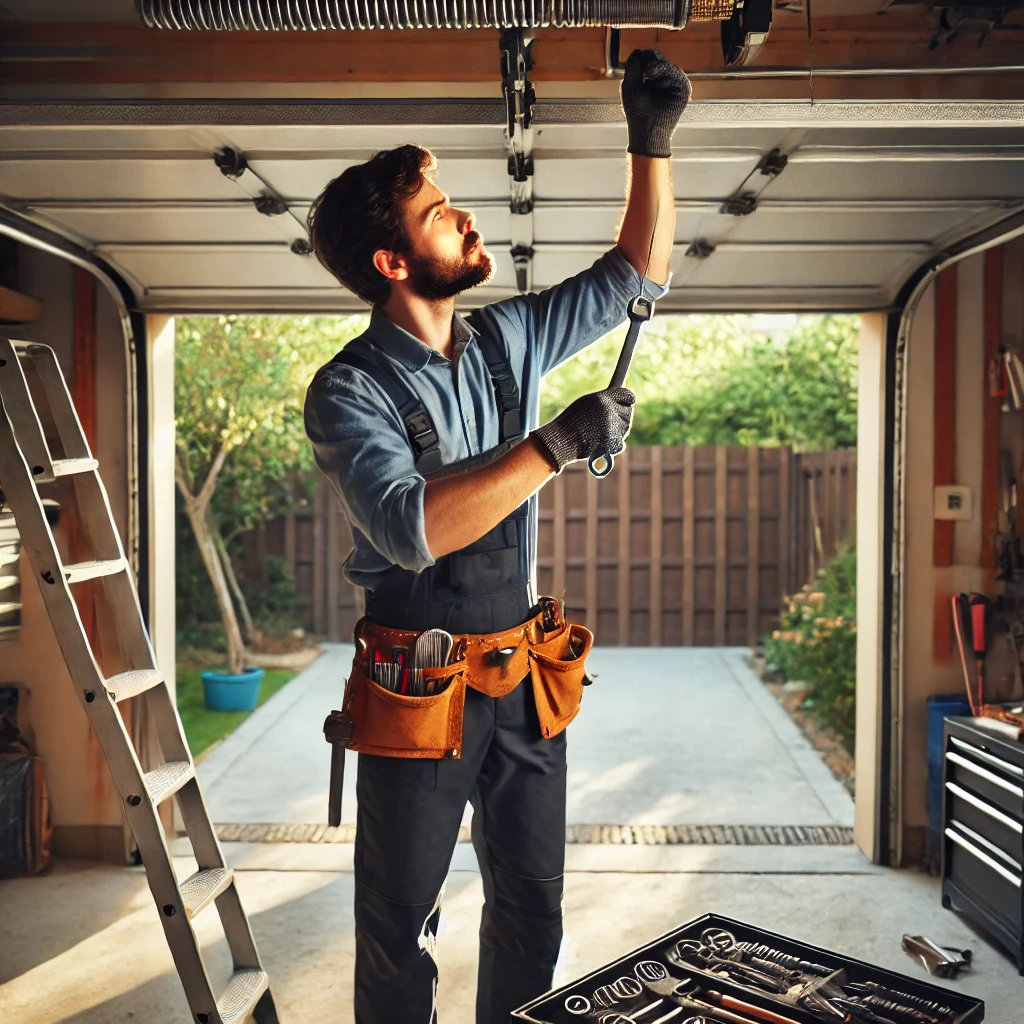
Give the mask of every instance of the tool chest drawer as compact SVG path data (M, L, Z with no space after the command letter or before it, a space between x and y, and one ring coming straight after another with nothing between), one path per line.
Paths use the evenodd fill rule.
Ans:
M946 820L949 825L962 825L968 834L975 833L983 847L994 846L1011 861L1010 866L1019 872L1024 861L1024 826L1018 820L974 793L955 782L946 782Z
M976 719L954 718L946 719L944 741L944 792L942 838L942 890L944 906L956 908L986 928L1012 953L1020 970L1024 971L1024 745L995 735Z
M890 1024L906 1024L909 1020L944 1024L974 1024L984 1019L984 1004L981 1000L720 916L706 914L582 978L536 999L513 1013L513 1020L542 1024L590 1024L686 1024L695 1020L782 1024L872 1020Z
M1015 768L1013 764L982 748L965 742L954 736L949 736L945 750L945 763L946 781L955 783L964 789L974 793L1019 821L1024 820L1024 770Z

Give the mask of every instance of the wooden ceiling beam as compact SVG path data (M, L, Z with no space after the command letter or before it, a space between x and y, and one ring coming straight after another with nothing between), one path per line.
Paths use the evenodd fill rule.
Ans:
M36 322L40 319L42 312L42 306L39 300L7 287L0 287L0 321L11 323L25 323Z
M8 23L1 55L3 84L47 83L406 82L496 82L499 73L498 32L494 29L465 30L281 32L177 32L150 30L133 23L94 23L68 24ZM814 19L813 52L815 67L951 67L982 64L1008 64L1020 62L1020 31L995 30L981 51L968 36L932 52L927 47L935 29L932 20L920 16L864 15ZM603 80L604 76L604 28L561 29L537 29L532 80L542 82ZM723 72L717 23L695 23L683 30L623 29L621 51L625 57L634 47L655 47L689 72ZM778 10L769 40L755 68L803 68L808 64L808 43L803 15Z

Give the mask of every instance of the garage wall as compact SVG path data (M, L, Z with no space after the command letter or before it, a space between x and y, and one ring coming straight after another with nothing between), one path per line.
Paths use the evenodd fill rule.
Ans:
M51 799L57 853L68 856L98 857L125 862L127 850L122 809L103 754L69 678L32 569L23 552L20 564L23 597L22 628L16 640L0 643L0 683L17 683L21 689L18 723L41 759ZM94 450L123 542L128 520L128 465L125 350L117 308L103 287L94 288L96 427ZM42 317L37 323L12 329L14 336L41 341L54 347L70 387L75 380L75 269L70 263L35 249L21 246L18 256L18 289L42 301ZM96 630L102 647L114 647L113 626L100 615ZM66 521L57 530L58 546L66 553L71 544Z
M951 626L950 599L955 592L976 590L993 596L1003 586L995 581L997 552L994 537L998 500L999 450L1008 449L1019 477L1024 451L1024 412L1000 412L1001 399L988 396L988 356L999 342L1019 348L1024 342L1024 239L1018 239L998 249L975 255L944 271L923 296L910 327L906 360L907 387L904 522L902 723L896 724L902 747L901 791L903 803L902 862L917 861L923 853L927 822L926 787L927 698L935 694L964 694L963 682ZM935 529L933 488L938 481L970 486L973 510L971 519ZM1012 659L1006 647L997 647L987 664L989 700L1010 699L1013 686ZM952 480L941 479L951 439L955 452L950 464Z

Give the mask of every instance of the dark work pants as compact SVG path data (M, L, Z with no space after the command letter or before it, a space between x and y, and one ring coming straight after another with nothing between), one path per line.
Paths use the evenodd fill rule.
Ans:
M355 852L355 1024L434 1024L437 969L432 955L440 911L441 896L467 800L473 805L472 836L482 874L485 902L481 922L476 1024L508 1024L512 1010L549 989L562 937L561 904L565 833L565 733L549 740L541 738L529 678L505 698L493 699L467 688L462 754L459 760L400 759L361 754L357 771L358 812Z

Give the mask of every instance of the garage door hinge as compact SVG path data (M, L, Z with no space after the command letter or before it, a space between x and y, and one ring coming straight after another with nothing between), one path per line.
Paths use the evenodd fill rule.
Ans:
M304 256L312 254L313 250L304 224L290 209L286 200L249 167L245 155L232 147L224 146L213 154L214 163L224 176L235 183L253 202L255 210L260 214L274 219L274 223L288 242L291 252Z

